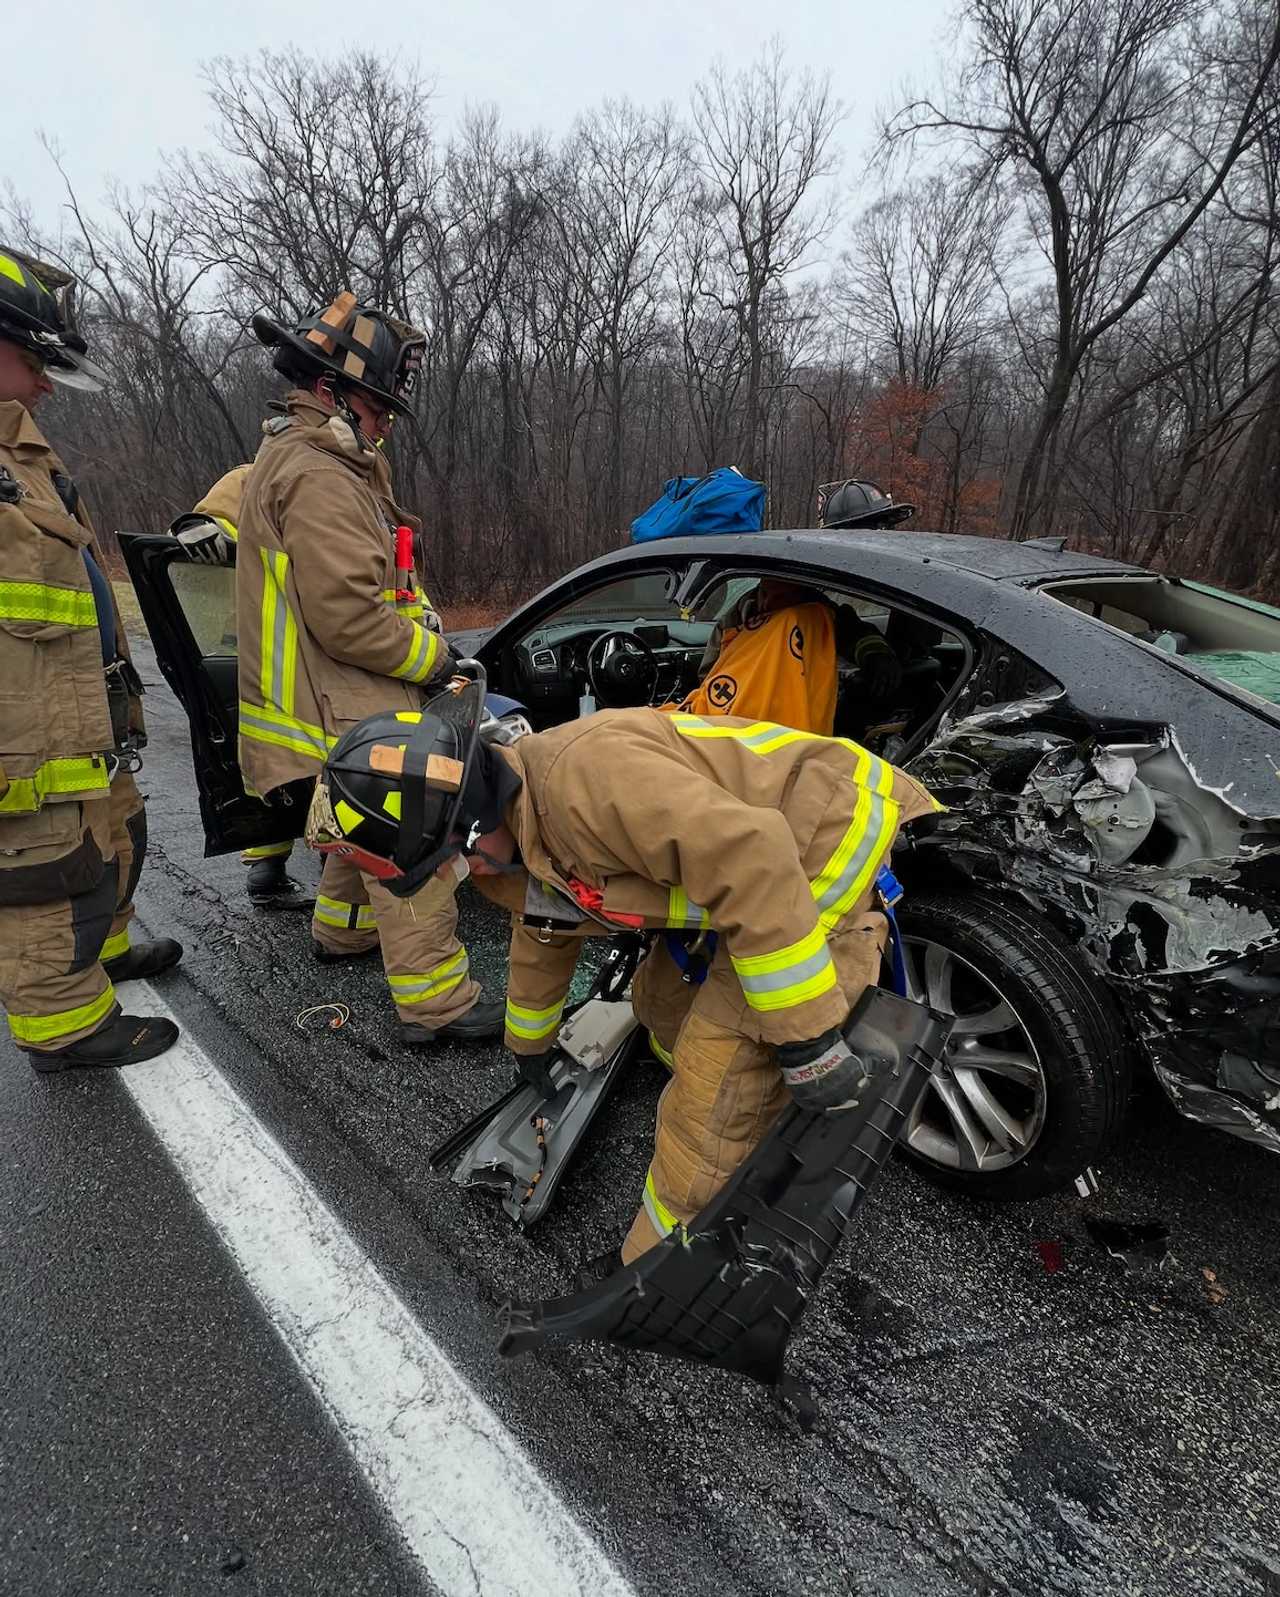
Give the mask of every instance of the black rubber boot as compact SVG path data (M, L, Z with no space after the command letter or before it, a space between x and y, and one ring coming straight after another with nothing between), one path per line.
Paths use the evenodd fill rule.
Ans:
M154 941L135 944L118 957L103 962L103 968L113 983L149 978L175 966L183 956L183 946L172 938L162 938Z
M478 1042L500 1037L504 1031L505 1013L505 1001L501 999L487 999L482 991L473 1007L456 1020L436 1029L401 1021L402 1039L411 1047L427 1047L441 1041Z
M277 855L253 861L249 866L247 878L247 892L251 903L257 907L270 910L291 909L311 909L315 904L314 894L306 890L287 874L289 855Z
M380 956L380 943L375 942L373 946L367 949L356 951L333 951L313 938L311 946L314 959L323 966L365 960Z
M78 1068L115 1068L152 1059L168 1050L179 1037L179 1029L173 1022L162 1018L140 1017L121 1014L89 1036L63 1049L48 1053L29 1053L29 1059L33 1069L41 1073L55 1073Z

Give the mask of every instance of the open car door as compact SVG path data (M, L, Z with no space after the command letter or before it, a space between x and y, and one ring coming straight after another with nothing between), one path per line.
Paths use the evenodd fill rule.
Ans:
M207 856L294 839L302 834L312 785L305 781L288 784L265 800L245 794L237 757L238 689L234 567L192 562L176 537L120 533L119 541L161 672L188 716Z

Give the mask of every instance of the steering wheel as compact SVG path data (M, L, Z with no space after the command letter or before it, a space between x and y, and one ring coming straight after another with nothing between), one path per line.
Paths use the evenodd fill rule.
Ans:
M620 630L612 630L599 634L591 644L585 657L585 669L589 686L598 703L604 707L631 707L651 704L657 683L660 668L652 648L632 633Z

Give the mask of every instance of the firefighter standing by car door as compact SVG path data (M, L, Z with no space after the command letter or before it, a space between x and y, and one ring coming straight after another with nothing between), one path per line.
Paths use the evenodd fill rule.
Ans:
M180 516L170 525L170 533L178 539L193 562L234 571L243 485L252 467L248 462L225 473L191 511ZM286 841L247 848L240 857L248 869L246 886L250 902L265 909L312 909L314 901L286 872L294 843ZM237 645L233 597L223 641L229 652L236 652Z
M74 484L33 418L36 406L52 391L50 379L95 391L103 382L70 318L71 277L16 252L0 249L0 990L13 1038L39 1072L118 1066L152 1058L172 1045L179 1033L172 1021L122 1015L113 984L160 973L180 960L182 947L172 939L130 945L131 902L146 850L145 811L130 770L144 738L137 679L94 533Z
M392 501L388 464L380 448L394 413L406 413L425 339L421 333L343 293L327 310L292 329L255 315L254 332L275 354L275 368L297 385L285 400L285 414L264 422L264 439L243 489L237 552L240 764L248 786L263 796L291 780L318 776L326 754L348 728L376 711L411 716L421 707L426 686L448 677L454 662L434 616L425 615L415 572L398 560L396 528L419 525ZM416 1046L444 1038L467 1041L498 1035L503 1004L487 998L469 973L467 953L456 936L457 910L452 885L433 879L412 899L399 899L349 860L335 854L326 861L313 914L312 932L317 959L329 963L380 950L405 1041Z
M941 808L918 782L855 745L772 725L649 710L607 711L497 748L468 738L435 704L407 731L394 716L378 716L348 734L333 751L313 806L308 835L321 847L355 848L364 866L385 876L393 893L410 889L430 871L464 866L514 915L505 1040L531 1079L545 1081L586 921L607 932L648 927L713 933L701 981L680 982L680 1004L666 989L675 966L659 940L633 982L633 1002L640 1022L667 1027L674 1074L660 1101L655 1149L640 1210L622 1248L627 1263L701 1211L764 1136L790 1094L805 1107L835 1109L854 1099L863 1073L839 1031L856 999L877 978L888 922L876 904L881 867L901 826Z

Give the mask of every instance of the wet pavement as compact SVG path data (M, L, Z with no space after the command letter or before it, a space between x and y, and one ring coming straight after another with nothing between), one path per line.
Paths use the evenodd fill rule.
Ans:
M440 1341L643 1593L890 1594L894 1597L1131 1593L1163 1597L1273 1597L1280 1592L1280 1249L1280 1158L1179 1120L1152 1088L1138 1094L1127 1143L1099 1174L1102 1194L993 1208L938 1190L902 1162L883 1178L793 1344L790 1365L814 1387L822 1418L807 1439L765 1393L729 1376L582 1345L506 1364L494 1352L500 1304L565 1291L575 1264L621 1238L641 1190L661 1072L642 1068L626 1083L541 1227L523 1237L494 1204L429 1171L428 1148L508 1083L500 1048L412 1055L397 1043L395 1017L376 966L318 967L310 957L305 916L252 911L236 859L204 860L185 723L145 654L151 746L140 782L149 799L151 852L138 902L146 930L178 935L188 950L181 972L155 984ZM1170 1256L1131 1271L1088 1239L1083 1220L1091 1212L1169 1224ZM497 915L464 891L463 928L474 972L501 987L506 939ZM99 1116L105 1082L94 1092L40 1093L28 1112L44 1119ZM299 1011L333 998L351 1005L343 1029L297 1029ZM135 1249L121 1259L141 1306L166 1290ZM251 1545L244 1590L361 1590L353 1584L255 1580ZM0 1589L60 1589L22 1579L24 1542L13 1536ZM98 1518L67 1509L58 1524L67 1543L101 1535ZM154 1590L234 1590L219 1572ZM386 1527L386 1568L398 1568L395 1531ZM152 1590L121 1581L66 1590ZM301 856L295 873L313 882L315 861ZM76 1488L88 1500L111 1490L104 1482ZM94 1468L81 1453L75 1468L92 1484ZM22 1069L7 1048L0 1069Z

